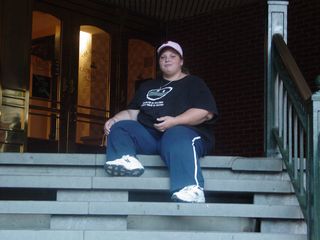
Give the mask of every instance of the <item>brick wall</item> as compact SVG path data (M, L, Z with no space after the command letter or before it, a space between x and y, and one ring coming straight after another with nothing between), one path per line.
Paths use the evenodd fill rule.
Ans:
M290 2L288 9L288 45L299 67L310 86L313 92L315 90L314 81L317 75L320 75L320 0L295 0Z
M264 42L265 20L265 4L258 3L230 9L218 11L209 16L202 16L173 22L168 25L168 38L180 42L185 52L185 65L190 69L191 73L202 77L208 84L215 96L221 116L215 127L216 143L214 154L221 155L260 156L263 152L263 129L264 73Z
M185 63L192 73L202 77L208 84L215 96L221 116L215 127L216 143L215 155L263 156L264 122L264 44L267 9L266 3L261 2L246 5L232 9L220 10L210 15L195 17L169 23L167 31L167 39L180 42L185 52ZM292 0L289 5L288 14L288 44L311 88L315 78L320 72L320 0Z

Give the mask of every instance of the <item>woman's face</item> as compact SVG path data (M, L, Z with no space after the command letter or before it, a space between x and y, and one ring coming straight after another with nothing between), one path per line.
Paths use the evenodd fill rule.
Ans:
M183 64L183 60L179 54L175 51L170 49L167 49L162 52L159 58L159 65L162 72L164 76L173 76L181 72L181 69Z

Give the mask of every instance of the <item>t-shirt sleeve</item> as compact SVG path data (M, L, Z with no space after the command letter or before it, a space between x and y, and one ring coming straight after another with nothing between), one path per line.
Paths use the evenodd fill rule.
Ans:
M127 109L133 109L137 110L140 109L141 103L141 96L140 98L142 90L141 87L139 88L138 89L135 94L131 101L129 103L127 107Z
M206 110L210 112L214 113L214 118L209 122L213 122L218 116L218 112L215 99L209 88L208 88L206 84L203 80L198 78L197 81L194 81L195 85L191 88L190 97L190 98L192 102L191 104L192 108L197 108Z

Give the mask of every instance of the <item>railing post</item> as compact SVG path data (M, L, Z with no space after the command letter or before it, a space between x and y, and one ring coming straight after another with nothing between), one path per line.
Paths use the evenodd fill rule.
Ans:
M308 207L307 212L308 220L307 218L308 232L308 240L320 240L320 90L319 90L313 94L311 98L311 112L309 122L309 140L308 145L311 149L308 151L307 172L307 205ZM316 84L320 83L320 76L318 76L316 80Z
M274 128L275 120L275 102L274 81L276 74L273 69L272 62L271 50L272 44L272 36L275 34L281 34L286 42L287 40L287 15L288 1L268 1L268 17L266 47L265 54L266 52L265 71L265 102L264 115L265 123L264 146L265 156L276 156L278 153L274 138L272 136L272 129Z

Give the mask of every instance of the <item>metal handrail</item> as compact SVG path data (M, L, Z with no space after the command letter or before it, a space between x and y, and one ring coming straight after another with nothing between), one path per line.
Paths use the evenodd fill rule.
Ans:
M61 102L59 101L54 101L49 99L45 99L34 97L30 97L31 100L41 101L47 103L55 104L59 106L61 105ZM76 108L86 109L91 110L103 112L109 112L105 110L106 109L94 107L82 105L76 105ZM33 108L37 108L41 107L44 108L43 106L33 105L35 104L31 105L33 104L29 105ZM54 109L52 108L47 108L50 109Z
M56 107L50 107L33 104L29 104L29 115L36 116L44 118L50 118L51 121L61 120L63 118L67 117L67 121L69 121L72 114L73 118L73 121L81 123L97 125L101 126L101 131L104 124L107 118L109 111L99 108L87 106L79 105L75 106L67 112L66 116L62 114L60 106L61 106L61 102L48 100L48 101L40 99L34 99L32 100L41 100L48 103L55 103ZM94 112L97 114L89 114L81 111L81 110L85 111L89 110ZM99 138L100 140L100 135Z
M304 101L306 101L311 97L312 93L306 81L297 64L289 50L284 40L283 39L282 35L276 33L273 37L273 42L276 49L284 65L285 69L294 83L295 83L296 87Z
M308 226L308 239L313 240L320 239L320 194L319 147L320 127L318 126L320 121L320 93L313 94L289 50L283 38L280 34L274 34L272 44L272 61L274 92L274 108L275 112L274 119L274 125L272 131L274 137L285 164L297 197Z
M106 110L101 108L94 107L81 105L77 105L78 108L88 109L97 111L106 112Z
M32 104L30 106L29 104L30 110L36 110L48 112L54 114L60 114L61 112L59 108L46 107ZM77 111L76 114L77 116L89 119L105 121L106 119L106 117L93 114L89 114L83 113ZM95 110L107 113L108 111L97 108L85 107L87 109L91 110ZM36 114L38 113L30 112L31 115L38 115ZM84 108L84 106L79 106L79 105L76 107ZM41 114L37 114L39 115L41 115ZM47 116L49 116L48 114Z
M58 114L60 113L60 109L58 108L47 107L31 104L29 106L30 110L35 110L44 111L52 113L56 113ZM33 114L32 112L31 114Z

